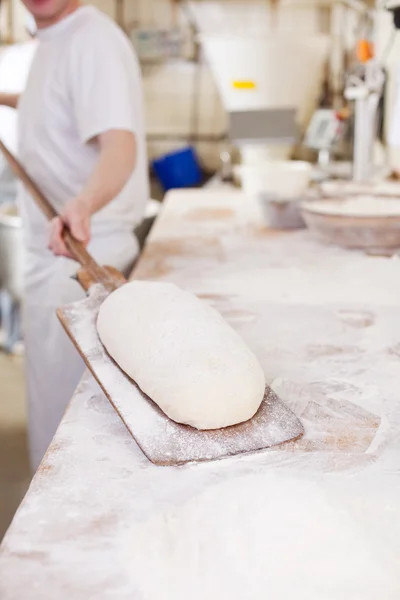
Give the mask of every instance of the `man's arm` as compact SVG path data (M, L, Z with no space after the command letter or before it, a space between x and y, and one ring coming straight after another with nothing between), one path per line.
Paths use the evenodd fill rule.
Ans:
M100 144L100 157L93 172L79 196L68 202L60 218L54 219L51 224L49 248L54 254L71 257L62 238L63 229L66 224L73 236L87 246L90 240L90 217L109 203L122 191L133 172L136 164L136 141L133 133L120 130L111 130L98 136L93 142Z
M0 105L3 106L8 106L8 107L16 109L18 105L20 97L20 94L0 93Z

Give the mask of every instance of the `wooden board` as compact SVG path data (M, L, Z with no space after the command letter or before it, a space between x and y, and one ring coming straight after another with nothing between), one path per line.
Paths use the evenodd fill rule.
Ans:
M88 297L81 301L59 309L58 316L66 331L104 392L143 452L150 461L158 465L177 465L195 461L203 461L219 459L229 456L266 449L301 437L304 431L299 419L281 402L271 389L267 388L264 400L257 414L251 421L229 428L212 431L199 431L191 427L173 422L145 395L131 379L122 372L106 351L97 334L96 322L100 306L109 293L100 283L90 287ZM132 343L132 349L140 349L141 340Z

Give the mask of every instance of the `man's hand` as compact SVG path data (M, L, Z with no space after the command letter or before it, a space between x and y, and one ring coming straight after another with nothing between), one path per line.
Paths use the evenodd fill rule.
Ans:
M73 236L82 243L86 247L90 240L90 223L91 213L89 203L80 197L78 197L68 202L61 216L54 219L50 222L50 234L48 247L56 256L65 256L69 258L73 258L67 248L63 238L64 227L67 226Z
M390 181L397 181L397 183L400 179L400 171L396 170L392 170L389 175L388 178Z
M17 109L19 102L20 98L20 94L0 93L0 105L2 106L6 106L12 108Z
M128 131L116 130L110 130L94 138L92 142L98 144L100 149L100 157L88 181L78 197L68 202L60 218L56 218L51 222L49 248L54 254L72 258L66 247L62 237L64 226L69 228L73 236L86 246L90 240L90 217L111 202L123 189L133 172L136 164L136 140L134 134Z

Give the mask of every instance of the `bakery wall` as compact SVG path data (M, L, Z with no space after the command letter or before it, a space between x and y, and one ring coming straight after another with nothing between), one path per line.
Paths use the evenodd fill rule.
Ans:
M165 61L159 64L143 64L143 70L149 144L149 155L153 157L185 144L188 139L195 144L205 166L211 168L217 167L221 143L216 140L226 131L226 116L222 106L211 74L200 53L199 61ZM202 0L189 3L190 14L203 33L250 33L263 32L267 35L275 29L307 36L323 32L332 36L332 50L331 67L334 80L340 81L342 64L343 24L340 6L333 8L325 2L321 5L315 0L281 0L278 4L278 11L274 20L269 0ZM186 13L172 0L124 0L122 16L125 28L173 27L177 24L190 34L190 28ZM26 15L20 0L13 0L14 26L14 36L17 41L26 37L25 24ZM118 18L118 0L92 0L85 3L95 5L113 18Z
M221 143L217 141L203 141L208 138L219 138L226 130L226 116L222 106L211 74L205 62L200 58L200 65L192 62L176 63L167 63L154 67L144 66L144 72L150 156L155 156L183 143L178 140L161 141L162 136L186 136L193 139L202 160L206 167L211 168L218 166ZM204 33L236 33L266 31L267 35L271 28L271 12L268 0L232 0L208 1L190 2L191 17L195 18L198 28ZM170 0L131 0L125 3L125 22L129 24L136 21L143 27L174 25L176 17L183 28L189 26L182 10L174 13L173 4ZM311 5L300 6L303 2L296 0L279 10L279 29L300 31L307 36L324 28L324 12ZM115 16L115 3L111 0L96 0L97 6L109 14Z

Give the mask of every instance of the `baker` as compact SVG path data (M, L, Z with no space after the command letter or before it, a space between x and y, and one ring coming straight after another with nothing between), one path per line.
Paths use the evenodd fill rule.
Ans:
M25 271L24 335L26 351L29 444L32 467L37 469L84 371L83 362L57 320L55 308L80 298L83 292L72 278L78 266L70 257L62 238L63 229L66 224L74 236L86 246L100 264L111 264L124 272L130 271L138 251L138 243L133 232L135 225L142 221L148 196L147 163L140 69L129 40L113 21L92 6L81 6L78 0L22 0L35 19L39 44L23 96L1 96L1 104L19 108L19 158L29 174L62 216L49 224L27 192L21 189L19 200L23 222L26 257Z

